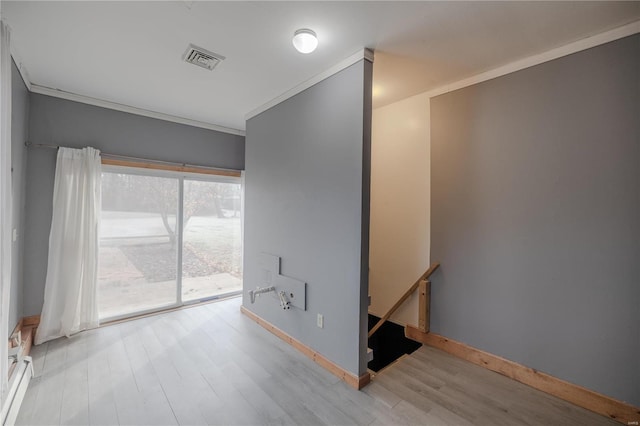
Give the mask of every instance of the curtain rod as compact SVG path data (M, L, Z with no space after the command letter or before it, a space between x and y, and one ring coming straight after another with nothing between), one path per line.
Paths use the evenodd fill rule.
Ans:
M138 162L149 163L164 164L174 166L187 167L232 172L240 172L240 170L234 169L230 169L184 163L166 161L149 159L137 157L106 153L101 151L101 156L117 159L128 160ZM63 147L59 145L47 144L33 143L29 141L26 141L24 146L32 148L40 148L57 149Z

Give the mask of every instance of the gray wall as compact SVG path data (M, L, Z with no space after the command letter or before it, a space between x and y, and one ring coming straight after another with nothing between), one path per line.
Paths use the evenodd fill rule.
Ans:
M79 147L92 146L106 153L234 169L244 169L244 137L169 122L56 98L31 93L30 98L31 107L30 112L29 139L32 143ZM56 150L40 148L28 148L25 253L29 260L24 269L24 305L25 315L39 314L42 307L46 274L56 154Z
M360 375L366 372L366 322L368 281L366 271L368 267L368 188L370 156L371 77L372 67L368 61L361 61L247 121L244 253L244 306L352 373ZM263 285L259 254L266 253L281 257L281 274L307 282L307 311L281 309L276 298L266 294L252 305L245 292ZM319 312L324 315L324 329L316 327L316 316Z
M636 35L435 98L431 100L432 186L432 259L442 261L443 268L433 277L431 327L433 331L640 407L640 36Z
M18 233L17 238L12 247L12 274L9 317L9 332L10 334L23 316L23 249L25 228L24 223L27 157L24 143L28 138L29 108L29 94L17 68L12 61L12 125L11 129L12 135L12 180L13 210L12 215L13 227Z

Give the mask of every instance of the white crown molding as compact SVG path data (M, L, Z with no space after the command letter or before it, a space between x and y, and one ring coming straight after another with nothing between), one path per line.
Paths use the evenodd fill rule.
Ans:
M32 85L26 68L15 51L12 44L11 49L11 55L15 63L23 81L28 91L31 91Z
M87 104L124 112L181 124L242 136L245 136L246 132L239 129L230 128L209 123L185 118L130 106L77 94L36 84L31 82L26 68L12 45L11 48L11 54L16 64L23 81L25 85L30 92L41 94Z
M365 48L364 51L364 59L372 63L374 63L374 51L370 49Z
M479 74L424 92L430 98L499 77L569 55L629 36L640 33L640 20L611 30L581 39L571 43L531 56Z
M320 73L298 85L288 90L282 94L253 110L248 113L245 118L248 120L307 89L356 63L361 60L366 60L372 63L374 62L374 52L366 48L359 51L326 70Z
M241 136L245 136L245 131L217 125L210 123L199 121L153 111L130 106L123 104L77 94L32 83L31 82L30 87L31 92L50 96L82 103L105 108L147 117L207 129Z

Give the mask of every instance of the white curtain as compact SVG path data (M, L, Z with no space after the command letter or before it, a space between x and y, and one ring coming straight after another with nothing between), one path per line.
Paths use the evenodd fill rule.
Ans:
M11 139L11 66L10 43L10 30L4 22L0 21L0 371L1 393L2 402L4 403L8 385L8 344L9 312L9 302L11 283L12 224Z
M97 299L98 237L101 202L101 169L100 152L92 148L77 149L59 148L55 173L52 222L49 243L48 267L45 288L44 304L40 324L35 335L35 343L39 344L58 337L67 336L99 325Z

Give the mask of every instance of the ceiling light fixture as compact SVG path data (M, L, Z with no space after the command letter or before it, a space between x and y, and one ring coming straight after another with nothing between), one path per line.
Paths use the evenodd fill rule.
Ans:
M293 44L296 49L300 52L306 54L313 52L316 48L318 44L317 36L315 32L309 29L300 29L295 32L293 38Z

